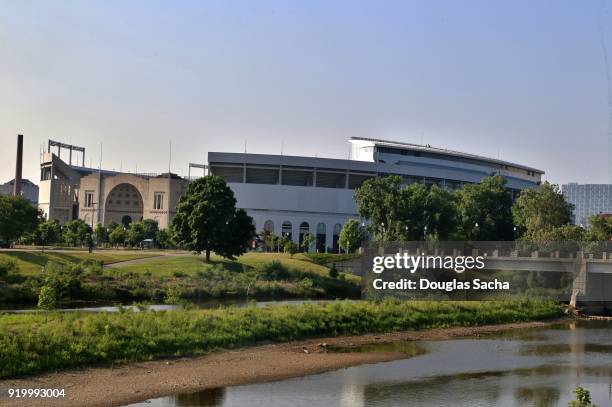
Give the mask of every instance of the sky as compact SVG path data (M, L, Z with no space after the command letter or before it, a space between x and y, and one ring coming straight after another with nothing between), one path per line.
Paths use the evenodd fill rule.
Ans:
M0 183L14 177L16 134L25 134L24 176L38 182L40 147L50 139L85 147L87 166L139 172L174 172L187 176L188 162L204 163L208 151L267 153L293 155L348 158L348 137L358 136L422 143L508 160L542 169L550 182L608 183L608 89L602 39L612 51L612 2L598 1L314 1L59 1L3 0L0 9Z

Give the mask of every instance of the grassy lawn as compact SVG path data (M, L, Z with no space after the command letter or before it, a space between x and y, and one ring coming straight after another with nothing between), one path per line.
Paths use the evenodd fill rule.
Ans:
M395 301L373 302L362 301L352 302L339 301L326 304L309 304L260 308L252 307L239 308L231 307L212 310L183 310L164 312L130 312L90 314L78 313L51 313L47 315L0 315L0 378L99 363L117 363L160 358L187 356L260 343L266 341L283 342L313 337L351 335L420 329L531 321L562 316L562 308L558 303L520 300L493 302L399 302Z
M329 269L323 265L317 264L304 254L295 254L292 258L289 254L281 253L260 253L252 252L239 257L234 261L213 255L209 264L204 262L202 256L193 255L177 256L153 259L142 263L115 267L115 269L124 272L132 272L136 273L145 271L157 276L172 276L178 273L188 276L195 276L200 272L205 272L220 266L229 271L238 272L259 269L272 262L276 261L288 268L325 277L329 276ZM348 274L344 277L349 281L356 282L361 281L358 276Z
M159 256L160 252L129 251L125 250L102 250L91 253L87 251L53 252L53 251L40 252L34 251L6 251L0 252L0 259L12 259L16 261L21 273L25 275L31 275L40 273L41 269L47 262L52 261L64 264L79 263L85 260L91 260L102 261L106 264L155 256Z

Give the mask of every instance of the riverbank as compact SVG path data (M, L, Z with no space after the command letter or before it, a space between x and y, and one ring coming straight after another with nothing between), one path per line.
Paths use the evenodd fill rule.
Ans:
M354 347L367 344L419 340L444 340L458 337L475 336L510 330L542 327L562 321L557 319L546 322L529 322L469 327L440 328L418 331L406 331L381 334L321 338L278 344L269 344L191 358L169 359L158 361L135 363L112 368L104 367L72 370L21 379L0 380L0 389L15 388L66 388L66 398L60 401L22 399L18 401L0 397L0 406L45 406L49 405L74 406L118 406L176 393L188 393L211 388L266 382L319 373L367 363L376 363L406 358L406 354L398 352L374 352L332 353L325 350L330 347Z
M392 301L379 302L359 301L336 301L327 303L272 307L230 307L211 310L182 310L163 312L136 312L125 309L118 313L82 313L0 314L0 378L17 376L104 363L123 363L172 357L195 356L221 350L231 349L268 342L287 342L317 337L354 335L383 332L397 332L406 330L523 322L550 319L562 315L562 306L556 302L523 300L482 302Z

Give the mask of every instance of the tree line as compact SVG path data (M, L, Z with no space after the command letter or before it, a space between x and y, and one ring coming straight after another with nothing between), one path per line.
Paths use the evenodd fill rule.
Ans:
M590 228L571 224L573 206L566 202L558 186L545 182L536 188L523 190L514 202L502 176L485 177L481 183L465 185L462 189L451 191L436 185L428 186L421 183L406 185L400 176L391 175L367 180L354 193L360 219L352 219L346 222L339 236L339 246L350 252L358 248L362 242L370 237L378 241L455 240L490 241L529 240L533 241L608 240L612 239L612 217L594 216L589 221ZM82 220L71 221L62 226L55 220L45 220L41 213L22 197L0 196L0 241L20 240L43 245L61 242L75 246L88 246L95 242L103 245L136 247L149 238L159 247L173 246L204 253L208 261L212 252L232 259L248 250L256 237L253 219L242 209L236 208L236 197L221 177L207 176L192 182L178 204L176 215L168 229L159 229L156 221L146 220L130 224L127 228L117 223L106 226L98 224L94 230ZM316 243L316 237L310 233L303 234L299 247L286 236L277 236L271 232L261 231L259 238L270 250L294 253L300 250L306 251Z
M557 185L545 182L535 188L522 190L514 203L503 176L486 176L481 183L465 185L462 189L451 191L435 185L430 186L420 183L405 185L401 176L391 176L367 180L354 194L360 217L368 221L367 231L378 241L451 240L496 241L527 240L531 241L608 240L612 237L612 218L595 216L590 219L590 228L571 224L573 205L567 202Z

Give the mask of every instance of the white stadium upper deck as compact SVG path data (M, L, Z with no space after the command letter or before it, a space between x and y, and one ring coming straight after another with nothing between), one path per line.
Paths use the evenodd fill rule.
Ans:
M522 189L535 187L541 182L542 170L497 159L423 145L354 137L349 140L352 145L350 160L310 157L260 154L209 152L208 156L209 172L225 179L236 195L238 207L244 208L255 219L257 231L265 229L279 234L289 234L298 242L307 231L317 236L317 249L320 251L330 247L336 250L339 230L348 219L358 217L356 205L353 198L354 190L369 178L393 174L401 176L407 184L421 182L430 185L435 184L452 190L457 189L468 183L479 183L485 176L502 175L507 179L507 186L513 195Z

